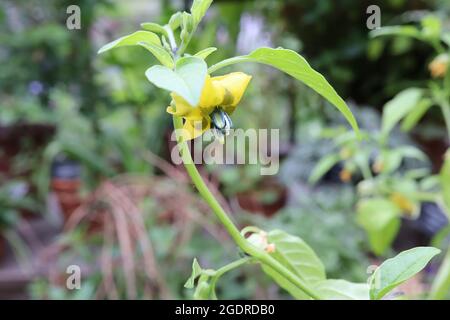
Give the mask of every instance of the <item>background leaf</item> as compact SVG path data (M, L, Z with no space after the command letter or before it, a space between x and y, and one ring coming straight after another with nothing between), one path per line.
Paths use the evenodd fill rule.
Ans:
M376 270L370 280L370 295L371 299L377 300L381 298L397 286L412 277L423 269L433 257L440 253L440 250L433 247L416 247L402 252L396 256L383 262Z
M370 34L371 37L388 36L399 36L410 37L421 40L422 36L420 30L414 26L410 26L406 25L407 26L390 26L384 27L371 31Z
M340 161L340 159L339 155L335 154L330 154L320 159L320 160L314 168L309 178L309 182L314 184L318 182L330 169Z
M402 119L417 106L419 102L422 97L423 93L422 89L414 88L408 88L398 94L384 106L382 118L382 134L385 138L398 122Z
M402 122L401 127L402 130L407 132L414 128L422 118L424 115L433 104L433 101L430 99L421 99L417 104L415 108L411 110L410 111L404 118Z
M389 247L398 231L400 224L400 217L399 219L400 209L395 204L388 200L383 198L373 198L371 199L366 199L359 202L357 206L357 222L364 228L368 235L371 248L375 254L379 255L383 254L388 247Z
M198 25L206 13L211 4L213 0L194 0L191 9L191 13L193 17L194 23L196 25Z
M442 189L442 194L444 202L446 209L447 216L448 216L450 220L450 165L450 150L446 152L445 156L445 160L440 172L439 176Z

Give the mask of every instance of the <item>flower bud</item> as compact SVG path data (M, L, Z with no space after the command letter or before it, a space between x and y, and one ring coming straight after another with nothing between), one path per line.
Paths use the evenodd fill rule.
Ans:
M450 59L448 54L442 54L438 56L429 64L429 69L431 74L433 78L442 78L446 75Z

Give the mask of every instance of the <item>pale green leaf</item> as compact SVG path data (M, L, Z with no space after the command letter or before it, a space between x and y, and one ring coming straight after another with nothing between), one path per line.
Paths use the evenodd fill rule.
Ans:
M124 46L128 46L139 45L139 43L143 42L159 46L162 46L159 37L155 34L151 32L147 31L138 31L128 35L124 36L116 40L105 45L99 49L98 54L100 54L111 49Z
M442 23L439 17L430 14L422 19L421 23L422 27L422 32L423 36L430 40L439 39L441 33L442 27Z
M356 120L348 107L344 101L337 93L334 89L322 75L313 69L303 57L294 51L286 49L280 48L275 49L271 48L259 48L248 55L237 57L222 61L217 64L210 67L209 72L211 73L220 69L226 66L242 62L255 62L271 66L280 70L300 81L301 81L321 95L339 110L344 116L359 136L359 129Z
M383 229L375 230L367 230L367 233L371 249L375 255L379 256L383 255L393 242L400 228L401 222L399 217L388 220Z
M369 287L367 283L354 283L339 279L328 279L318 283L315 287L315 289L320 295L322 299L329 300L369 300Z
M414 26L411 26L408 25L404 26L389 26L376 29L370 32L370 36L372 37L387 36L403 36L415 38L421 40L422 36L420 30Z
M185 57L178 60L174 70L163 66L153 66L146 71L146 78L157 87L173 92L184 98L190 105L194 107L198 105L205 80L207 72L207 66L203 59L196 57Z
M415 108L411 110L410 111L403 120L401 125L401 129L404 131L408 132L409 131L418 123L433 104L433 101L430 99L421 99L417 104Z
M396 124L415 108L420 100L423 94L423 90L416 88L410 88L403 91L398 94L384 106L382 118L382 133L385 138Z
M198 25L206 13L208 9L212 3L213 0L194 0L191 9L191 13L193 17L194 21L194 25Z
M300 238L289 234L281 230L273 230L268 233L268 242L275 244L275 252L271 253L271 256L306 282L311 284L325 279L325 270L321 261L312 249Z
M427 161L427 157L426 154L417 148L413 146L403 146L398 148L397 147L397 152L401 154L402 157L411 158L416 159L422 161Z
M441 34L441 39L449 48L450 46L450 32L446 32Z
M157 58L160 63L167 67L171 69L174 67L174 63L172 58L170 54L161 46L152 44L153 43L142 42L137 43L149 51Z
M426 266L433 257L440 253L440 250L433 247L416 247L402 252L396 256L383 262L375 271L370 280L370 295L371 299L376 300L380 299L393 289L419 272Z
M148 22L146 23L141 23L141 27L145 30L149 31L163 35L167 38L168 38L168 35L166 29L162 26L156 23Z
M180 12L175 12L171 17L168 24L172 30L175 30L181 25L182 21L182 13Z
M192 289L194 287L196 278L202 273L202 269L199 264L197 260L197 259L194 258L192 266L192 271L191 275L184 285L185 289L186 288Z
M391 149L393 150L383 150L381 153L380 159L383 167L382 170L383 173L388 173L393 172L397 170L401 164L402 160L402 154L395 149Z
M383 254L393 241L397 233L400 226L400 209L395 204L388 200L383 198L372 198L366 199L360 201L357 206L357 221L365 230L367 232L371 248L375 254L379 255Z
M211 54L217 50L217 48L213 47L208 47L210 48L206 48L196 53L194 56L199 57L203 59L205 59Z
M321 159L314 168L309 178L309 182L314 184L318 182L330 169L340 161L340 159L339 155L335 154L329 154Z

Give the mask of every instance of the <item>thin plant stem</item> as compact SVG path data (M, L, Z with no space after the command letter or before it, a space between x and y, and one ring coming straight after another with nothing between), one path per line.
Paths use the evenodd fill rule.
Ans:
M200 194L210 207L215 215L230 235L240 249L252 257L271 268L302 290L313 299L320 299L320 297L301 279L266 252L250 244L241 234L235 225L205 184L192 159L188 145L182 138L179 133L182 130L183 122L182 118L174 116L173 121L175 131L177 138L180 155L187 172Z
M220 62L209 67L208 72L210 74L215 72L223 68L234 64L251 61L251 59L246 56L237 56L239 57L235 57L224 60Z
M245 257L240 259L226 265L218 269L215 273L211 280L211 286L214 300L218 298L215 294L215 287L217 282L220 277L226 273L239 267L245 264L253 261L253 259L249 257Z

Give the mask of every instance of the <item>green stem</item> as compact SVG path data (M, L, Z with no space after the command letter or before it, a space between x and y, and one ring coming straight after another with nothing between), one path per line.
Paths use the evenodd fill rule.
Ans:
M172 51L173 54L177 52L177 46L176 41L174 36L173 31L170 27L170 26L167 25L163 27L166 32L166 34L168 38Z
M208 72L210 74L217 71L222 68L227 67L227 66L239 63L251 61L251 60L249 57L245 56L237 56L239 57L235 57L224 60L220 62L209 67Z
M249 257L245 257L235 261L222 267L217 270L211 280L211 285L213 297L215 299L217 299L217 296L215 294L215 287L217 282L220 277L226 273L243 265L252 261L253 259Z
M289 281L295 285L307 294L314 299L320 299L317 294L291 271L284 266L266 252L252 245L244 238L206 185L198 171L193 161L186 141L183 141L179 134L179 130L182 130L183 123L182 118L174 116L173 121L175 131L177 138L179 151L184 165L192 181L200 194L210 207L216 216L240 249L252 257L264 264L272 268Z

